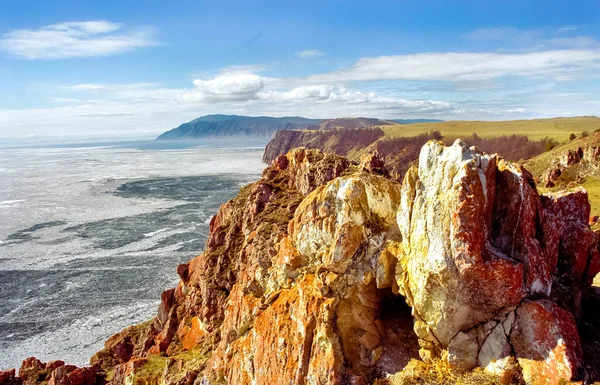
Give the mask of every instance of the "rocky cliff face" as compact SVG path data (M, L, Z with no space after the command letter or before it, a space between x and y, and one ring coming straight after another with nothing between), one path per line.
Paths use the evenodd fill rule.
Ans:
M263 161L269 164L277 157L286 153L295 148L304 147L310 149L317 149L324 152L337 154L347 157L359 154L377 140L384 136L384 132L380 129L356 129L353 128L329 131L292 130L284 131L280 131L276 133L274 139L267 144L263 157Z
M485 155L457 140L450 148L432 140L423 147L417 166L411 168L401 184L387 177L380 158L367 156L360 164L314 150L298 149L274 159L259 181L242 189L238 197L224 204L212 220L205 252L177 269L182 281L175 288L164 292L157 316L151 322L126 329L106 341L105 348L91 359L91 368L57 371L65 365L26 363L17 377L13 371L0 375L1 384L35 384L55 378L69 385L94 383L206 385L213 384L363 384L403 369L410 359L443 360L458 369L482 368L493 376L515 371L529 384L553 384L586 376L577 322L583 317L582 304L600 267L597 237L586 224L590 209L585 191L539 196L529 172L496 156ZM85 369L87 375L67 375Z

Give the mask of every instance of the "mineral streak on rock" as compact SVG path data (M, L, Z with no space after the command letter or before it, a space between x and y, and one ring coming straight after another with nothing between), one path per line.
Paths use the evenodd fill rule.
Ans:
M421 357L427 359L445 352L451 363L469 369L479 365L500 374L510 356L515 355L528 383L552 383L559 378L570 379L576 376L582 364L580 344L574 317L580 315L581 301L598 271L598 240L587 224L589 204L584 190L540 197L529 173L521 167L506 162L496 156L483 154L458 140L450 148L431 140L421 151L418 168L410 169L403 182L401 205L398 215L398 223L402 236L402 250L399 254L397 280L401 291L415 311L415 332L421 340Z
M147 323L127 328L108 339L104 348L91 359L91 368L76 368L59 361L44 364L33 358L25 361L17 377L14 371L0 372L0 385L85 385L109 383L114 385L311 384L365 384L374 378L401 371L410 359L442 357L455 367L469 370L478 366L495 375L517 370L528 384L552 384L582 376L583 356L576 321L582 314L581 304L600 268L597 236L588 227L589 205L585 190L540 197L528 171L495 155L487 155L458 141L448 148L432 140L423 147L418 164L407 172L402 185L388 178L384 162L377 154L364 157L359 166L340 156L300 148L275 158L258 182L245 187L212 218L205 252L176 268L181 280L176 288L164 291L156 317Z

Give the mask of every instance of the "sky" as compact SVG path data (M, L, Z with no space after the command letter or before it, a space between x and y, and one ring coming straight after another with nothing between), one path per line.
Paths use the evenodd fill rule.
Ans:
M561 116L600 115L600 0L407 1L345 0L298 1L104 0L0 0L0 139L87 136L153 136L208 113L326 118L357 116L385 118L431 118L449 120L497 120L543 118Z

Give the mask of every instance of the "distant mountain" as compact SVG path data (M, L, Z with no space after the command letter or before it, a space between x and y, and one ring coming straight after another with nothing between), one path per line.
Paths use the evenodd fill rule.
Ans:
M280 130L301 129L321 123L324 120L318 119L310 119L299 117L284 117L278 118L263 116L255 117L231 115L207 115L183 124L178 127L164 133L159 136L156 140L182 140L209 137L238 136L272 137L273 133Z
M390 121L392 121L400 124L404 124L423 123L428 123L443 122L443 120L433 119L394 119Z

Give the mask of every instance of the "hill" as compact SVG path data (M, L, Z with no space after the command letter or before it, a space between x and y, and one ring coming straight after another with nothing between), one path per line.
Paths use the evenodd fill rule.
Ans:
M278 118L263 116L254 117L248 116L226 115L208 115L190 121L160 135L156 140L179 140L194 139L206 137L243 136L270 137L275 132L279 130L284 130L306 128L312 125L318 124L323 121L319 119L310 119L299 117L282 117Z
M486 138L502 136L519 135L527 136L531 140L539 140L549 137L561 142L568 140L571 133L578 135L585 131L593 132L600 128L600 118L592 116L560 118L525 120L501 121L452 121L421 123L387 125L382 127L387 137L398 136L406 137L415 136L433 131L439 131L444 137L463 138L471 137L475 132L479 137Z
M593 216L600 215L600 131L581 133L574 139L559 145L554 148L535 157L526 162L525 166L539 182L538 189L542 192L554 192L579 186L584 187L588 192Z

